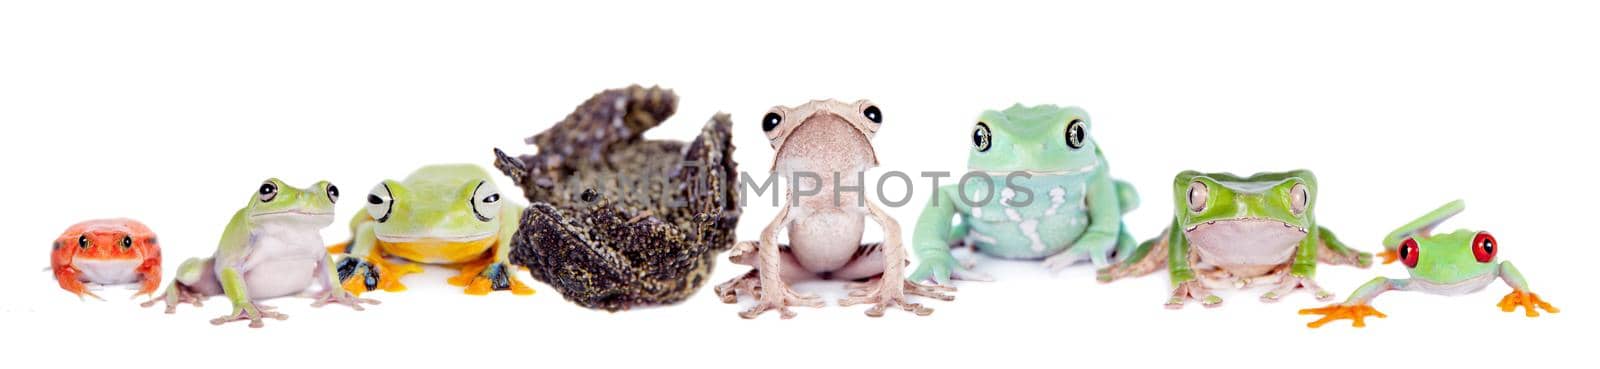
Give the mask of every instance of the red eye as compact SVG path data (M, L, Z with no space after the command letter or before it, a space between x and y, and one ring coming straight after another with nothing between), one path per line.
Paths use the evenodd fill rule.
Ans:
M1486 232L1480 232L1475 236L1472 247L1475 258L1481 263L1487 263L1493 261L1496 255L1498 248L1498 243L1493 236Z
M1403 241L1398 250L1399 255L1402 262L1407 268L1414 268L1417 266L1420 249L1418 243L1413 239L1409 238Z

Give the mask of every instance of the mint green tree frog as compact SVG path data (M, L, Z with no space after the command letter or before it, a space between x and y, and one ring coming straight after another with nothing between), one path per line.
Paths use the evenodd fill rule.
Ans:
M1368 305L1379 295L1390 290L1416 291L1449 296L1478 292L1499 278L1513 290L1500 301L1499 306L1504 312L1512 312L1523 306L1528 317L1537 317L1539 308L1557 314L1558 309L1541 299L1531 291L1528 282L1509 261L1496 261L1500 245L1494 236L1485 231L1459 230L1450 233L1434 235L1430 232L1441 223L1465 209L1463 200L1455 200L1391 232L1384 240L1386 263L1399 259L1407 268L1411 279L1395 279L1377 277L1358 288L1345 302L1320 308L1300 310L1301 315L1322 314L1321 318L1306 325L1316 328L1335 320L1351 318L1354 327L1365 327L1364 317L1371 316L1382 318L1387 316Z
M1127 255L1137 244L1123 225L1121 216L1137 207L1138 198L1132 186L1112 178L1105 158L1090 132L1091 123L1088 114L1080 108L1045 105L1029 107L1018 104L1002 111L990 110L982 113L972 130L968 167L971 178L963 183L943 186L933 195L920 216L913 235L913 247L921 262L910 278L948 284L949 278L983 280L989 277L970 271L972 261L958 262L951 254L951 244L966 244L987 255L1008 259L1043 260L1046 267L1056 271L1086 258L1098 266L1105 266L1114 255ZM959 223L954 225L951 218L959 216Z
M339 261L336 269L344 287L357 295L377 289L393 292L405 290L399 279L404 275L422 271L417 264L389 262L390 256L413 262L448 265L458 269L460 273L447 282L464 288L465 294L484 295L497 290L507 290L517 295L530 295L535 291L516 279L509 257L512 239L518 228L518 218L525 207L505 201L487 170L473 164L425 165L401 181L387 180L375 186L366 197L366 210L351 220L352 241L329 247L329 252L351 255Z
M357 298L339 286L330 255L325 250L320 231L333 223L334 205L339 196L339 189L325 180L305 189L294 188L275 178L262 183L246 205L235 213L224 232L217 249L211 258L191 258L180 264L176 277L162 296L143 303L146 308L164 300L167 314L174 313L181 302L200 306L202 300L210 296L225 295L232 305L232 312L210 322L217 325L233 321L248 320L253 328L263 327L263 318L284 320L287 316L257 302L261 300L307 293L313 284L321 285L314 295L314 307L336 302L363 311L361 304L378 304L375 300Z
M1209 291L1213 288L1246 288L1265 281L1275 287L1260 297L1263 302L1276 302L1289 293L1302 288L1311 290L1319 301L1330 299L1334 296L1313 282L1317 262L1369 267L1372 255L1351 249L1337 239L1331 231L1319 225L1314 214L1318 187L1316 179L1310 171L1297 170L1288 172L1260 173L1245 178L1225 173L1181 172L1173 181L1174 218L1167 231L1161 236L1145 242L1124 262L1101 270L1098 278L1105 283L1123 277L1143 275L1156 271L1165 263L1175 288L1165 306L1176 310L1193 298L1207 307L1218 307L1223 300Z

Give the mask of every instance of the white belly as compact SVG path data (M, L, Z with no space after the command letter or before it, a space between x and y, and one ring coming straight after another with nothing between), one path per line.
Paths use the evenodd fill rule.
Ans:
M141 276L134 271L142 262L136 259L116 260L95 260L75 259L71 264L81 272L78 277L80 281L106 285L125 284L139 282Z
M318 229L313 228L286 226L267 226L255 233L250 253L243 264L244 276L249 295L253 299L264 299L294 295L307 290L315 279L318 261L326 256L326 250Z
M790 244L790 250L798 263L809 271L818 273L835 271L847 265L855 256L860 248L865 222L864 214L852 213L837 209L828 209L810 213L808 217L798 219L789 228L788 233Z
M1494 281L1498 276L1493 273L1485 273L1485 274L1455 283L1445 284L1438 284L1415 278L1410 280L1410 290L1416 290L1438 295L1452 296L1473 293L1481 290Z

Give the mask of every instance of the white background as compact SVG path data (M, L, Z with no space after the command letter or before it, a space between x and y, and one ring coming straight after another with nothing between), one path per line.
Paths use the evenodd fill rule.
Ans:
M1210 4L1175 3L918 5L839 2L652 4L367 1L258 3L50 1L0 4L0 155L5 158L0 334L12 365L189 366L226 363L366 367L398 363L552 367L641 365L787 367L1017 364L1031 366L1193 365L1310 366L1579 363L1595 329L1593 216L1595 173L1600 21L1592 4L1344 2L1319 6L1261 2ZM761 174L772 156L756 121L767 107L818 98L873 99L887 118L875 142L884 170L964 170L970 125L981 111L1018 102L1080 105L1088 110L1117 177L1134 182L1145 201L1126 221L1140 239L1157 234L1170 218L1170 178L1183 168L1237 173L1310 167L1321 181L1319 220L1357 248L1373 252L1389 230L1452 198L1468 198L1468 211L1445 226L1492 230L1537 291L1565 312L1533 319L1497 310L1504 285L1458 298L1394 292L1376 302L1391 317L1354 330L1346 321L1311 331L1297 309L1324 305L1301 292L1276 305L1257 302L1260 291L1226 291L1221 309L1164 310L1167 280L1162 274L1101 286L1086 265L1053 276L1032 263L985 261L980 268L1002 279L994 283L961 283L956 302L936 302L929 318L893 311L880 320L862 316L863 307L802 309L795 320L741 320L738 306L721 304L707 287L682 305L612 313L577 308L540 283L537 296L467 296L442 281L451 272L438 268L405 279L411 292L370 294L385 303L360 313L341 307L310 308L304 299L273 301L293 318L254 331L239 323L216 327L205 321L228 310L223 298L171 315L137 307L120 288L103 291L110 301L81 301L59 290L46 272L48 243L69 224L86 218L128 216L144 220L162 237L169 276L183 258L210 254L228 217L267 176L301 186L328 178L354 199L383 178L400 178L422 163L490 163L492 146L530 153L519 141L558 120L594 92L635 83L669 86L683 97L678 116L649 137L685 140L716 111L733 113L740 168ZM1322 267L1317 278L1341 298L1373 275L1405 276L1402 266ZM747 207L739 235L753 239L776 210L760 202ZM322 233L330 243L349 237L343 221L361 209L359 201L344 201L337 224ZM929 192L921 183L911 205L890 211L909 228ZM835 300L844 295L839 283L801 285ZM716 269L718 282L747 270L725 262Z

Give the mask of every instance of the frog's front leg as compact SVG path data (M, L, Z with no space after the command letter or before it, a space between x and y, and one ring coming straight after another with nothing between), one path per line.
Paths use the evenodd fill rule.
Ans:
M1096 268L1104 268L1110 265L1110 256L1118 245L1122 229L1121 218L1123 211L1116 183L1109 176L1108 172L1102 170L1097 172L1089 181L1085 200L1088 208L1088 226L1084 233L1078 237L1066 251L1045 259L1044 266L1053 271L1060 271L1082 259L1086 256Z
M354 293L349 291L341 285L338 274L333 265L331 255L324 254L318 260L315 267L317 275L317 279L321 285L322 290L314 298L313 307L319 307L331 303L349 306L358 311L364 310L360 303L375 305L381 303L376 300L357 297Z
M1313 280L1318 256L1318 249L1322 247L1319 230L1313 229L1300 243L1293 258L1289 274L1284 277L1278 286L1260 297L1262 302L1275 302L1280 301L1282 297L1302 288L1311 290L1318 301L1325 301L1331 299L1334 295L1316 284Z
M769 310L778 310L782 319L789 319L797 314L788 309L791 306L823 307L823 303L820 298L814 295L802 295L792 290L782 277L782 256L776 240L778 231L789 226L793 221L790 210L794 206L791 202L781 209L778 215L763 231L757 249L760 296L756 305L739 314L742 318L752 319Z
M354 229L351 242L346 245L336 245L329 248L329 253L344 254L333 266L342 287L357 296L363 293L380 289L389 292L399 292L407 289L399 280L405 275L422 272L422 267L409 263L392 263L385 259L377 247L377 240L375 232L376 221L363 211Z
M952 278L967 280L991 280L988 276L970 271L973 263L956 260L951 251L951 244L960 241L966 234L964 227L957 228L952 225L952 220L957 211L955 205L956 197L951 194L958 190L955 185L943 187L935 192L919 217L913 234L912 247L918 258L918 266L911 274L909 279L913 281L932 281L938 284L948 284Z
M1190 300L1200 301L1204 307L1212 308L1222 305L1223 300L1211 292L1197 277L1192 265L1193 259L1191 253L1191 248L1175 220L1173 224L1167 233L1167 262L1172 283L1175 287L1170 298L1165 302L1165 307L1169 309L1181 309Z
M886 214L871 201L864 201L870 216L883 228L886 240L882 251L885 269L876 284L858 285L849 297L839 300L840 306L848 306L858 304L874 304L866 312L867 316L880 317L887 308L896 306L920 316L930 315L934 310L908 301L906 293L949 301L954 298L944 293L951 291L951 287L923 285L905 278L906 253L901 240L901 233L898 223Z
M234 321L249 320L251 328L260 328L264 326L263 319L269 319L285 320L289 316L270 310L273 308L256 304L249 296L247 287L242 270L235 266L229 266L221 269L218 275L223 291L233 306L232 313L211 320L212 325L219 325Z
M1499 264L1498 272L1499 277L1514 290L1505 296L1498 305L1504 312L1514 312L1519 306L1525 309L1527 317L1539 317L1537 310L1541 308L1550 313L1559 313L1559 309L1544 301L1536 294L1531 291L1527 281L1510 262L1506 261Z
M515 268L510 261L511 244L516 233L523 207L512 204L507 204L501 207L498 217L500 224L499 233L492 250L492 258L476 263L465 264L460 270L460 274L447 280L453 285L465 287L465 293L473 295L485 295L492 291L510 290L514 295L530 295L536 292L515 277Z
M1370 302L1382 293L1392 290L1408 290L1411 283L1407 280L1399 280L1382 277L1376 277L1359 288L1343 303L1317 308L1300 310L1299 315L1310 315L1319 314L1324 316L1306 325L1310 328L1317 328L1332 321L1342 319L1351 319L1354 327L1365 327L1364 318L1371 316L1385 319L1386 315L1370 306Z

